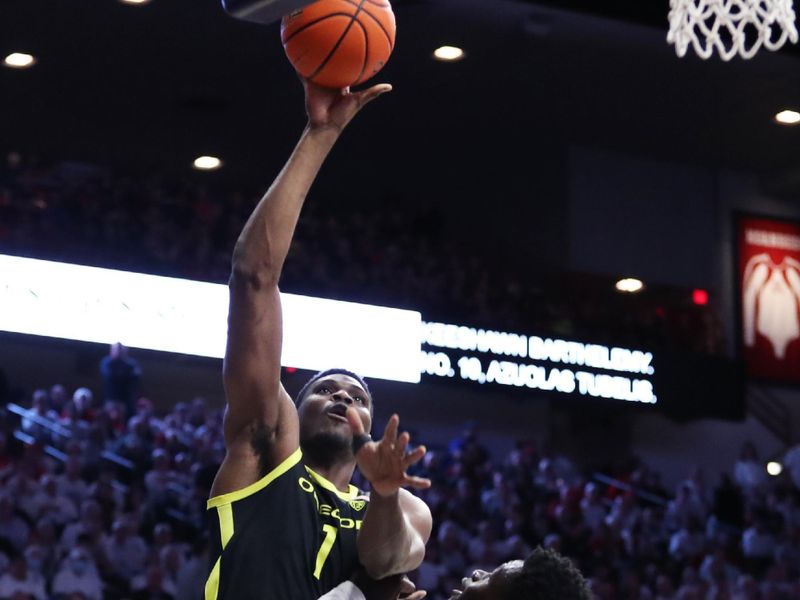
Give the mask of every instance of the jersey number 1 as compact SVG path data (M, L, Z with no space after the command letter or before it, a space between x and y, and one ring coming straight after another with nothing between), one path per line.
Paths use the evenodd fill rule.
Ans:
M314 576L319 581L321 574L324 564L328 557L333 547L338 531L337 527L327 524L323 524L323 530L325 533L325 538L322 543L317 555Z

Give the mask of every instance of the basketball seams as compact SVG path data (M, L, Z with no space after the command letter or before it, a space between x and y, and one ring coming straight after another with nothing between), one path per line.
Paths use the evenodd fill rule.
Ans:
M379 2L376 0L365 0L365 3L369 4L383 8L390 8L390 3L388 2ZM349 0L344 0L347 1Z
M312 81L321 72L336 52L351 29L353 24L357 22L357 18L362 6L366 0L361 0L361 3L353 15L347 15L351 17L350 23L345 28L336 43L322 62L312 74L307 78Z
M370 4L382 8L391 8L391 5L387 2L382 3L375 0L363 0L361 3L357 0L341 0L351 4L357 6L365 4Z
M376 17L371 13L367 10L365 8L362 12L370 17L378 26L382 30L386 37L390 47L393 48L394 44L392 37L389 31L385 27L383 23Z
M364 4L368 3L383 8L387 8L389 4L380 4L372 0L361 0L360 2L356 0L342 0L354 6L358 7L359 10L355 13L362 12L371 18L385 34L390 45L393 49L394 44L390 33L379 19L363 6Z
M338 12L336 13L331 13L323 15L312 21L306 23L295 31L281 43L285 45L289 43L295 36L304 31L310 27L317 24L326 19L333 17L342 16L350 18L353 16L351 13Z
M388 0L326 0L292 23L285 19L282 28L289 34L282 40L286 52L301 77L320 85L335 87L345 87L358 84L372 76L382 67L394 48L394 18ZM386 41L381 41L379 31L383 32ZM359 16L362 11L369 20ZM358 24L357 28L352 27L354 22Z
M364 36L364 58L363 62L362 67L358 76L355 83L360 83L364 74L366 70L369 58L369 36L366 29L362 23L355 19L354 20L358 25L361 29Z

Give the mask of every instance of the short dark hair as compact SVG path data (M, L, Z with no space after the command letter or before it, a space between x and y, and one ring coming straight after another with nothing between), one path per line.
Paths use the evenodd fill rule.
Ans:
M372 400L372 395L366 382L363 378L354 372L343 368L332 368L321 371L312 376L303 386L296 395L295 401L295 405L299 406L305 398L309 389L316 381L335 374L342 374L356 379ZM370 412L372 412L372 402L370 402Z
M586 581L581 573L571 561L554 550L537 547L525 560L522 568L509 583L508 589L507 600L591 600L592 595Z

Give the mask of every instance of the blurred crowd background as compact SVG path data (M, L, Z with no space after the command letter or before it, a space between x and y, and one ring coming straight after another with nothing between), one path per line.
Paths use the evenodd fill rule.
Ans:
M451 228L446 213L438 209L434 198L426 210L416 211L382 201L369 210L339 211L334 198L307 204L281 278L283 291L419 310L429 319L529 334L545 334L644 347L721 354L725 344L721 322L713 296L707 305L694 304L691 290L662 286L653 287L638 295L620 294L614 290L615 278L563 271L551 272L532 261L527 272L488 258L479 231L467 245ZM101 166L70 162L46 163L14 153L8 155L0 172L0 252L18 255L222 283L227 282L233 245L263 189L248 193L185 181L170 181L155 174L150 179L121 175Z
M666 488L659 473L633 455L598 465L588 456L568 456L550 451L547 439L519 439L511 452L496 457L482 441L479 425L465 421L462 433L447 444L433 443L416 473L433 479L433 487L420 493L433 512L434 529L423 565L410 576L434 600L446 599L464 576L477 568L490 570L505 560L521 557L538 545L553 547L576 562L599 600L787 600L800 598L800 445L784 458L787 469L778 477L768 476L753 444L745 444L724 473L708 473L688 463L685 477L675 488ZM159 414L150 399L135 395L132 404L104 394L115 385L108 377L109 362L121 361L129 366L127 379L116 377L117 392L135 391L141 372L135 372L136 360L116 345L97 368L105 371L106 392L83 387L73 390L57 384L34 390L23 406L9 402L0 414L0 598L77 600L159 598L185 600L201 598L208 558L205 505L213 478L223 457L222 412L200 397ZM365 490L369 485L357 476L355 483Z
M539 546L554 548L575 562L588 580L595 600L800 600L800 450L793 388L784 404L771 383L747 378L746 401L735 398L741 341L736 339L735 216L747 214L796 221L800 189L792 137L771 116L800 92L791 53L721 69L712 62L679 62L665 44L664 7L645 2L556 2L446 3L396 0L413 45L393 59L399 100L371 123L326 166L342 189L332 194L320 179L304 209L280 283L284 292L419 310L425 320L638 349L658 355L658 407L593 398L583 405L520 388L513 398L498 387L449 387L451 397L427 404L447 384L426 383L414 403L420 423L403 417L414 441L429 448L414 474L431 478L433 486L418 493L432 509L434 527L423 564L409 575L431 600L445 600L474 569L490 570ZM2 70L5 144L0 159L0 253L226 284L236 238L265 189L245 189L236 172L270 180L294 118L303 119L297 83L276 36L267 44L261 27L228 20L218 2L108 2L77 12L71 3L0 2L8 42L36 51L34 71ZM0 600L200 600L209 568L206 500L224 454L222 393L195 393L217 381L218 361L110 346L107 352L95 344L0 334L0 358ZM473 60L449 65L424 61L443 32L456 32ZM706 291L653 283L637 294L618 293L613 283L625 275L714 287ZM225 170L189 173L189 159L201 151L224 151ZM784 470L767 474L767 460L779 460ZM507 84L503 102L489 81ZM627 265L639 273L606 273Z
M591 457L555 454L544 439L519 439L513 452L497 457L482 442L478 426L466 422L463 434L446 445L432 443L419 473L433 479L432 489L421 493L433 511L434 531L423 566L410 575L432 600L447 599L465 574L523 556L538 544L555 548L577 562L599 600L784 600L800 598L800 475L788 468L781 477L769 477L753 446L747 445L725 473L708 473L686 464L686 479L673 489L662 485L660 475L632 455L608 464L593 464ZM173 403L139 394L143 371L125 347L115 343L97 367L102 386L71 389L50 382L44 369L41 388L20 391L3 407L0 423L0 599L73 600L161 598L200 599L207 566L206 499L223 454L221 398ZM302 217L282 281L283 291L422 310L426 318L522 332L602 340L712 354L721 354L724 342L714 304L694 305L689 290L654 288L636 297L613 292L613 281L575 273L510 274L449 234L448 217L434 205L420 213L386 205L356 212L327 212L312 202ZM11 254L223 283L227 281L234 242L259 196L190 183L128 177L100 166L65 162L49 164L11 153L0 169L0 252Z

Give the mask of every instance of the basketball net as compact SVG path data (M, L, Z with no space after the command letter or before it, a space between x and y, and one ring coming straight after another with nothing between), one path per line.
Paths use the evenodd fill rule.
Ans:
M690 44L702 59L708 59L716 51L724 61L728 61L738 54L745 59L751 59L762 46L774 52L790 40L793 44L798 42L798 33L795 23L795 13L792 0L670 0L668 42L675 45L677 56L684 57Z

